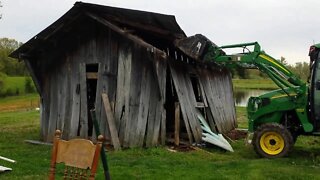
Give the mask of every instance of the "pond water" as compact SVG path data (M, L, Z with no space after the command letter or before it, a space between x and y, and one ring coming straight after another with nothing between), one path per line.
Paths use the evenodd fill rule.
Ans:
M251 89L234 89L234 94L235 102L236 106L246 107L247 105L248 99L252 96L258 96L268 92L270 92L270 89L269 91L267 90Z

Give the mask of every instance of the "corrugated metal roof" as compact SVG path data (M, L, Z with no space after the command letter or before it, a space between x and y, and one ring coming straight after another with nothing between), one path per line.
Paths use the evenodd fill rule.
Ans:
M176 39L182 38L186 36L184 32L177 23L173 15L166 15L157 13L113 7L105 6L94 4L80 2L76 2L72 8L56 21L49 26L38 34L32 38L11 54L9 56L16 58L22 58L19 56L32 56L33 50L38 48L42 46L49 39L55 34L59 32L63 32L64 27L65 27L78 18L83 16L87 16L87 12L88 13L94 14L116 25L123 26L128 26L136 30L147 31L152 34L158 37L161 37L173 42Z

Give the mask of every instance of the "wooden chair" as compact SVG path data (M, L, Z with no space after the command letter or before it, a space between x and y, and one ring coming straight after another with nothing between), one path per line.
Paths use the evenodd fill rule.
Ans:
M95 176L98 164L103 140L103 136L99 134L97 143L95 146L90 140L84 139L74 139L67 141L61 139L61 131L56 129L55 135L52 153L51 163L50 167L49 180L54 180L56 171L56 163L64 163L65 167L63 174L63 179L88 179L93 180Z

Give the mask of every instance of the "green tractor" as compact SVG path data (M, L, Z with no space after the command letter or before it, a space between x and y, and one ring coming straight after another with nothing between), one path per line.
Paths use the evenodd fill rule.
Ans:
M260 46L257 42L222 46L218 47L204 36L200 35L196 35L176 42L176 46L182 51L192 57L199 60L212 62L220 66L228 68L255 68L265 73L280 89L269 92L258 97L251 97L248 102L247 107L249 137L248 142L252 144L257 154L263 157L270 158L276 158L285 156L289 153L299 135L320 135L320 44L312 45L309 52L310 60L310 70L311 72L309 85L301 80L280 62L262 51ZM225 54L226 49L242 48L243 52L234 54Z

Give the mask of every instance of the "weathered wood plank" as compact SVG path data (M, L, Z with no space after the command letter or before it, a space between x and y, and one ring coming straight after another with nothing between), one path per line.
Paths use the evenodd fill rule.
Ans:
M63 130L64 128L65 120L66 100L67 102L66 95L67 90L66 87L67 87L66 84L67 83L65 73L66 75L66 67L64 67L59 70L62 72L58 73L58 94L59 94L57 98L58 98L58 116L57 125L56 129Z
M52 142L53 141L54 133L56 129L57 125L58 113L58 109L57 105L58 101L57 95L58 97L58 86L57 75L57 71L55 71L51 76L50 96L50 113L49 117L48 134L47 141L50 142Z
M87 12L86 15L87 15L93 19L99 22L105 26L106 26L116 32L131 40L137 44L138 44L141 46L151 50L152 48L152 51L157 53L163 57L167 57L166 56L165 52L162 51L157 48L146 42L140 38L131 34L126 32L126 31L121 29L117 26L111 23L105 19L102 18L95 15L91 13Z
M148 120L147 125L145 143L147 147L154 146L159 144L159 137L161 137L161 144L164 144L166 139L166 112L164 108L165 99L166 93L166 78L167 64L166 59L161 59L161 56L155 55L154 57L148 56L150 61L151 59L153 64L151 70L150 76L151 78L150 85L151 93L150 91L149 106Z
M130 47L125 44L121 44L123 45L119 48L118 65L118 73L116 99L115 115L116 121L116 125L118 121L119 135L120 141L123 146L124 144L124 140L126 132L126 126L128 121L130 121L129 116L129 100L131 80L132 62L132 51Z
M129 102L129 116L130 120L126 122L126 132L124 142L124 146L129 145L129 147L136 147L137 145L134 140L137 126L138 117L140 105L141 87L142 73L141 69L144 65L142 62L141 50L139 46L138 45L134 45L132 62L131 81L130 87Z
M152 68L152 67L150 62L145 62L142 71L143 71L142 75L141 86L141 93L139 107L139 112L137 122L137 126L135 134L135 138L133 144L138 145L136 146L142 147L144 143L146 127L147 123L149 108L150 95L151 87L151 73L150 68Z
M47 131L47 128L44 127L46 126L45 123L46 122L45 115L45 111L43 99L41 96L39 101L41 102L39 103L40 109L40 140L44 141L46 140L46 136L45 135Z
M190 145L191 144L193 140L192 131L191 133L190 125L188 117L187 112L188 111L186 107L185 107L188 102L185 101L187 101L185 96L183 92L184 88L180 83L180 82L184 80L181 76L180 77L178 72L176 72L176 71L171 63L169 63L170 70L172 79L173 79L175 88L178 96L179 101L181 105L181 109L183 118L187 132L189 140Z
M47 141L48 131L49 118L49 114L50 110L49 111L50 105L50 93L49 95L50 89L50 80L47 78L44 84L43 89L42 97L40 99L41 103L40 104L40 134L41 138L45 141Z
M164 145L165 145L166 139L166 111L164 107L166 99L166 89L167 69L167 59L164 59L163 57L156 53L155 56L154 60L153 60L156 72L156 77L158 81L158 86L160 94L160 99L158 105L158 109L160 117L161 125L160 130L161 140L161 144ZM154 142L152 143L156 143L156 139L154 137Z
M213 119L215 122L216 127L217 125L218 132L222 132L222 128L220 125L221 119L219 115L220 112L219 111L217 105L218 107L218 100L219 100L216 94L212 91L210 81L210 73L206 71L208 70L202 69L199 70L200 78L200 82L203 88L206 95L205 95L207 99L208 104L211 111L212 117L213 115ZM213 129L213 127L210 128Z
M117 76L118 60L117 56L118 48L118 40L114 39L112 35L110 30L107 31L107 36L103 33L104 38L98 36L97 41L99 41L98 46L103 56L102 58L104 63L105 63L103 76L103 92L107 92L110 102L114 102L116 101L117 81ZM110 137L110 133L109 128L105 128L104 133L105 137ZM104 111L104 109L102 109L101 113L101 119L104 120L106 119L106 115ZM108 121L102 121L101 123L101 127L108 127Z
M77 136L78 134L79 123L80 111L80 91L79 72L79 65L73 62L72 77L71 76L72 82L72 111L70 125L69 139Z
M179 137L180 133L180 105L179 103L175 103L175 124L174 139L174 144L177 146L179 146L180 142L180 135Z
M87 96L87 86L86 77L87 79L86 72L86 64L84 63L80 63L79 66L80 85L80 128L80 137L84 138L88 138L88 113Z
M87 72L86 74L86 78L89 79L98 79L98 77L97 73L93 72Z
M233 98L231 79L228 71L224 70L210 69L199 69L198 71L200 75L200 82L203 87L205 93L207 98L210 110L214 120L214 123L219 133L225 133L235 128L235 110ZM214 128L212 124L214 124L209 122L211 128Z
M195 142L200 143L201 141L202 134L202 130L200 124L200 123L196 115L196 111L197 103L195 96L194 90L191 82L190 75L191 74L186 73L186 67L182 67L184 68L184 70L179 72L179 73L183 74L185 86L185 92L187 93L188 101L188 114L190 126L194 136Z
M120 142L118 136L118 132L115 123L114 114L113 114L111 106L108 95L105 93L103 93L102 96L104 107L106 114L109 127L111 136L112 143L114 147L115 150L120 150L121 148ZM106 128L108 128L107 126Z
M159 99L160 93L157 87L158 87L157 83L153 77L150 83L150 84L152 91L150 92L149 107L148 121L147 125L146 134L146 147L150 147L155 145L158 144L158 140L161 121L161 119L159 116L161 115L158 111L161 100Z
M67 58L65 67L66 67L65 73L66 84L65 82L65 87L64 87L66 91L65 106L64 125L63 129L62 130L62 138L65 139L69 139L69 135L71 126L72 108L73 91L72 88L73 81L72 80L72 74L70 66L71 66L70 58Z
M207 118L207 122L209 122L210 129L213 130L211 131L217 133L216 124L212 115L212 113L209 107L206 107L205 109Z

